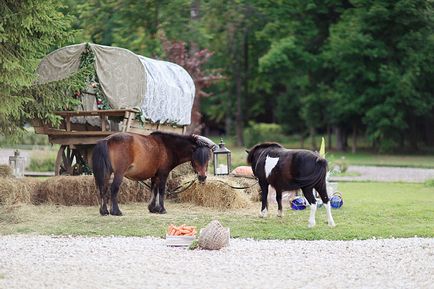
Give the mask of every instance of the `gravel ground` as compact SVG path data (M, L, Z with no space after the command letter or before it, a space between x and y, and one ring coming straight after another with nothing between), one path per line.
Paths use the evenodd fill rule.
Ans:
M349 166L347 173L356 173L360 174L359 176L331 177L331 180L336 181L373 181L396 182L424 182L430 179L434 179L434 169L414 168L390 167L364 166Z
M380 288L434 288L434 239L423 239L419 238L340 241L259 241L240 239L232 239L229 247L219 251L190 250L166 247L164 239L131 237L105 237L101 238L83 237L14 236L0 236L0 288L172 288Z

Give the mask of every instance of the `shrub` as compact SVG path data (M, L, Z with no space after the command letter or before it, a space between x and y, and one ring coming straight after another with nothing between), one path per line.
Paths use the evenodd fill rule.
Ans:
M430 179L426 181L425 182L425 186L430 187L434 187L434 179Z
M281 143L286 141L286 138L280 125L272 123L258 123L250 122L248 128L245 129L243 133L245 144L247 147L251 147L259 143L268 141L273 142L279 142Z
M37 134L35 133L33 128L27 128L22 134L18 135L14 138L6 138L5 136L1 135L0 136L0 146L4 146L6 147L11 146L22 145L26 145L35 146L33 145L45 146L50 145L49 140L47 135Z
M48 154L44 153L38 156L32 155L28 169L29 171L42 172L47 172L54 171L55 165L55 156L52 154Z
M344 173L347 171L348 167L348 163L344 156L339 159L335 160L329 165L329 169L333 170L331 171L336 171L339 173Z

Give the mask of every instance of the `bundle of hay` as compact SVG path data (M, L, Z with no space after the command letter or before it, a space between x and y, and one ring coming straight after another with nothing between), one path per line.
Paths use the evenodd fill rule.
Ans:
M212 250L218 250L224 247L229 245L230 233L229 228L225 228L219 221L213 219L205 228L201 229L200 234L198 241L198 246L203 249Z
M237 183L239 187L241 187L245 188L244 191L249 197L251 201L255 202L259 202L260 200L260 191L261 193L260 187L256 178L250 177L232 176L231 179L232 180Z
M26 203L30 205L33 193L40 183L40 181L30 178L23 178L21 179L0 177L0 204L6 206L10 206L15 205L21 203Z
M181 177L183 177L187 175L194 174L194 171L189 161L185 163L183 163L174 168L170 173L170 175L169 179L175 179Z
M36 204L48 202L49 203L68 206L75 205L93 206L98 205L100 201L99 194L95 186L93 176L60 176L50 178L42 182L33 197L32 201ZM118 199L120 203L137 202L143 202L148 200L150 195L148 188L134 181L124 178L118 194Z
M230 209L243 208L247 207L250 202L248 197L242 189L235 189L231 187L239 187L239 184L228 178L209 176L204 184L200 184L195 182L183 192L179 193L179 200L182 202L190 202L200 206L210 207L220 209ZM187 183L193 179L193 180L197 177L191 175L183 178L183 183Z
M0 165L0 177L11 177L12 175L12 170L10 166L8 165Z

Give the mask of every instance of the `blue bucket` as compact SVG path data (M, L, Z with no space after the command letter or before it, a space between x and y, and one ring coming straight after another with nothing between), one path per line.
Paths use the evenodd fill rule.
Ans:
M330 204L332 208L336 209L341 208L343 204L343 200L342 196L339 192L335 192L337 193L334 193L330 200Z
M296 210L302 210L306 209L306 199L305 201L304 197L295 197L291 202L291 209Z

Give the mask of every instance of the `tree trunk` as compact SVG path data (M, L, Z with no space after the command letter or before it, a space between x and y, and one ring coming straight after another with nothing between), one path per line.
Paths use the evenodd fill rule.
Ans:
M305 138L304 133L301 133L300 136L300 145L303 150L304 148Z
M343 130L340 126L336 126L335 128L336 142L336 150L339 151L345 151L345 140Z
M356 153L357 147L357 125L354 121L353 125L352 140L352 153Z
M202 115L200 111L201 97L200 99L199 90L195 82L196 89L191 115L191 124L187 128L187 132L191 134L193 133L200 134L203 127L202 120ZM190 9L190 18L192 22L199 20L199 11L200 13L199 7L200 1L196 0L193 0ZM189 55L194 55L198 51L198 47L196 43L190 41ZM194 30L190 32L195 33Z
M233 133L233 126L232 119L228 113L225 118L225 134L227 134L228 135ZM227 108L228 110L230 109L228 108Z
M316 141L315 136L316 138L316 132L314 127L310 127L309 129L311 138L311 142L312 150L317 150Z
M328 139L326 147L327 147L327 151L332 149L332 127L329 125L327 125L327 139Z
M243 118L242 113L241 96L242 98L241 91L241 78L240 71L241 70L237 69L236 74L236 100L237 98L236 106L236 135L237 145L239 146L243 146L243 124L242 120Z
M191 6L190 9L190 16L191 20L198 20L200 15L200 0L192 0Z
M191 117L191 123L187 128L187 133L192 134L192 133L199 134L200 134L203 127L202 120L202 115L200 111L200 105L201 99L197 91L199 90L196 90L196 92L192 108Z
M418 141L419 133L418 135L419 129L415 119L411 117L410 122L410 132L409 134L410 148L412 151L416 151L419 149L418 146ZM402 147L401 148L402 150Z
M424 121L424 127L425 131L424 131L426 143L429 146L434 146L434 132L432 124L434 123L434 117L426 117ZM434 113L433 114L434 116Z

